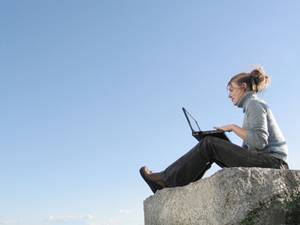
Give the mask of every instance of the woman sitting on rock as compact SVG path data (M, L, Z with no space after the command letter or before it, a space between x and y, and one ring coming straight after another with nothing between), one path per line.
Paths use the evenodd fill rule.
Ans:
M278 169L283 168L288 169L287 160L287 156L288 148L283 135L267 103L257 97L257 93L261 92L267 88L270 82L269 76L260 68L256 68L251 73L240 73L232 77L227 85L229 96L235 106L243 108L244 116L243 127L233 124L226 125L218 128L226 132L233 132L243 140L243 146L239 146L217 137L207 136L200 141L197 145L163 171L158 173L153 173L146 167L140 168L140 174L150 187L154 193L158 190L168 187L184 186L201 178L207 170L211 167L212 163L216 163L221 167L251 167L274 168Z

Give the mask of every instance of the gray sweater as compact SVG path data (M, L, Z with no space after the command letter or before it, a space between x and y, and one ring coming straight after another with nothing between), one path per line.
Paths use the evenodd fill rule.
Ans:
M237 104L238 107L243 108L243 112L245 113L243 125L243 128L247 130L247 137L243 143L243 147L250 150L261 151L271 155L287 162L287 158L288 148L284 137L270 109L267 104L263 100L259 99L255 93L250 91L243 96Z

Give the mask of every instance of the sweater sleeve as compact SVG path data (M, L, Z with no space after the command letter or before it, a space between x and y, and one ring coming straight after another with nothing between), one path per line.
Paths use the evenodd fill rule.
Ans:
M267 112L266 110L260 102L255 101L251 101L248 106L246 110L246 114L249 127L245 128L247 129L247 136L245 140L244 139L245 144L246 144L251 147L259 150L263 149L268 143L268 138L269 134L268 131L267 116Z

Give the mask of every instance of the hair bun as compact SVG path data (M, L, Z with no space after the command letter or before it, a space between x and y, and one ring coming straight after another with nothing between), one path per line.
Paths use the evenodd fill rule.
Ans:
M250 78L251 78L256 88L256 91L259 92L265 89L269 86L270 82L270 77L269 77L261 66L256 66L256 68L252 70L249 74Z
M255 66L257 67L250 72L250 76L254 78L259 77L266 75L266 74L262 67L259 66Z

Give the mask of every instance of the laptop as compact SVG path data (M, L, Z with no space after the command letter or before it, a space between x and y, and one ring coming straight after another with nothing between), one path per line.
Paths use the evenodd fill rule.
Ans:
M182 109L189 125L192 131L192 136L196 138L199 142L205 137L208 136L212 136L220 138L230 142L229 138L226 135L224 131L220 130L215 130L201 131L201 130L196 119L183 107L182 108ZM192 127L190 119L192 119L196 125L198 129L198 131L197 131Z

